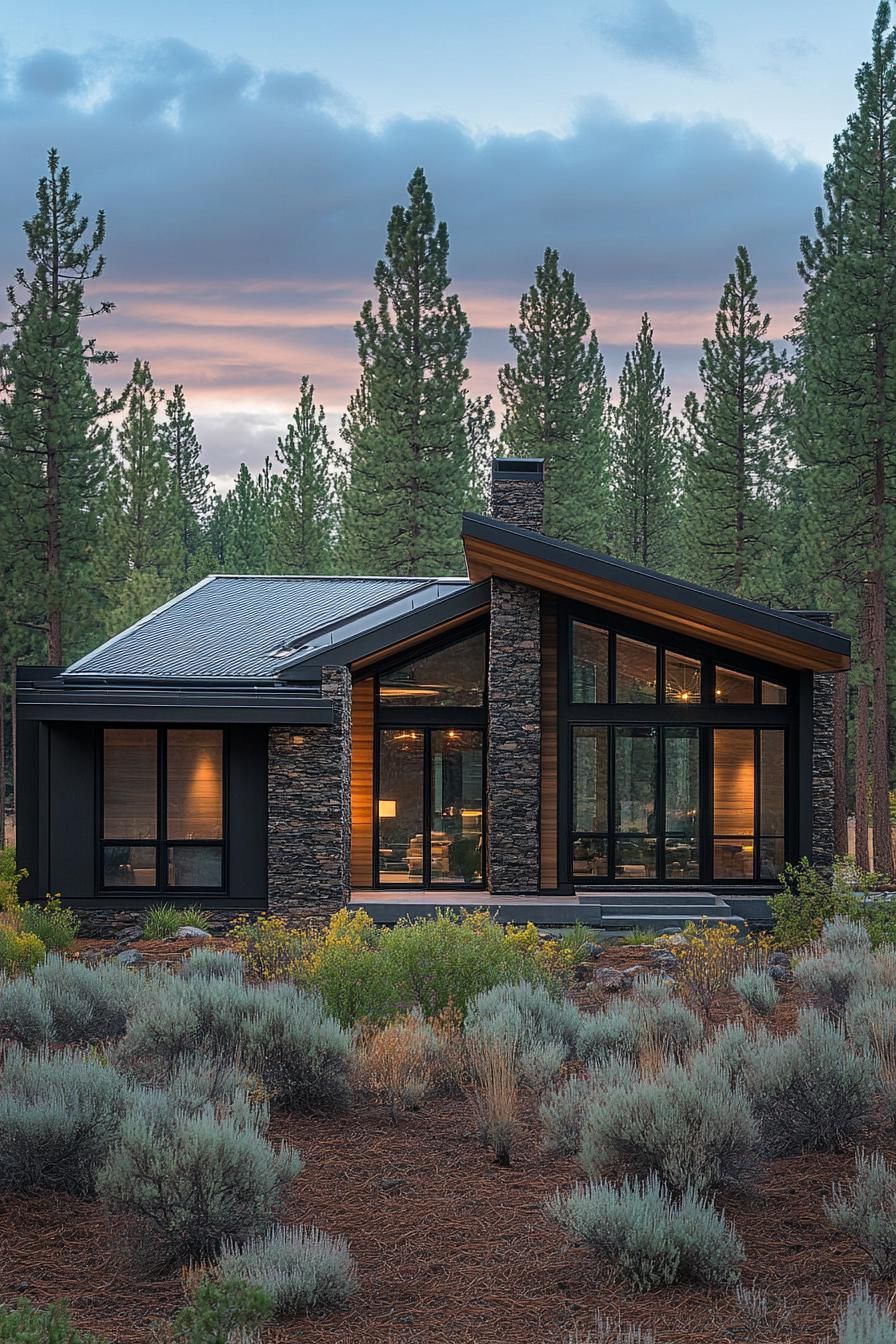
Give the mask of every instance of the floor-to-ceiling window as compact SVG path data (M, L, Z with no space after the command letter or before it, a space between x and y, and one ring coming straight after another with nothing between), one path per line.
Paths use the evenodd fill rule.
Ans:
M566 782L560 841L569 880L580 883L773 881L788 859L794 819L789 779L795 693L789 673L699 643L677 644L660 633L627 621L597 618L577 610L568 614L560 697L561 766Z
M484 761L486 634L482 627L472 633L381 671L376 679L375 872L377 884L387 887L458 887L482 885L484 862Z

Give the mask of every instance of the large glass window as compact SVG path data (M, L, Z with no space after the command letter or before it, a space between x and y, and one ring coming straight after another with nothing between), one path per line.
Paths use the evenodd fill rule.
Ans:
M102 740L102 885L109 889L140 887L155 889L220 889L223 884L223 805L224 741L221 729L165 729L105 728Z
M379 829L378 869L381 882L392 884L422 883L424 851L423 819L424 797L424 731L409 729L382 729L380 736L378 813Z
M657 730L652 727L618 727L615 731L615 779L614 800L615 870L618 877L652 879L657 877L657 822L656 807L657 763Z
M574 702L585 703L607 703L609 696L609 635L605 629L574 621L572 625L572 676L571 697Z
M616 703L646 703L657 702L657 646L617 635L616 640Z
M721 879L752 878L754 869L755 755L755 735L753 729L721 728L713 731L713 801L714 877Z
M422 708L483 706L486 674L486 634L482 630L444 648L421 656L379 676L379 703L385 707L413 706Z
M667 650L664 656L664 680L665 700L666 704L699 704L701 699L701 665L698 660Z
M483 871L483 752L482 733L477 730L440 729L432 731L430 740L431 806L430 855L432 883L468 884L481 882Z
M700 740L699 728L666 728L664 735L664 840L665 876L667 880L694 880L700 877L699 835L700 831Z
M573 823L572 859L573 875L582 879L607 876L609 821L608 788L608 728L604 726L577 726L573 731L573 792L572 801Z
M717 667L715 675L715 699L717 704L753 704L755 697L755 677L722 667Z
M785 787L784 731L775 729L762 729L760 733L760 777L759 826L760 838L758 877L762 880L773 879L783 870L785 859Z

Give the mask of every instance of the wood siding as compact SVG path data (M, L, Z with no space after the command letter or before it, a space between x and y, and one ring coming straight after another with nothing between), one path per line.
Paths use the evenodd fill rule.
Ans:
M558 617L556 598L543 593L541 611L541 879L541 889L552 890L558 886Z
M369 677L354 683L352 701L352 752L351 785L352 828L351 845L351 887L356 888L369 888L373 881L373 848L374 820L373 816L374 730L374 679Z

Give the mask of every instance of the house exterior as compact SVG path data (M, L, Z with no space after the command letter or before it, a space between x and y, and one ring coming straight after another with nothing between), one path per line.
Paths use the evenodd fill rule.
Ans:
M31 899L57 889L98 930L157 900L201 904L225 914L265 908L290 918L329 911L348 899L457 902L607 899L631 892L720 896L755 913L785 864L804 855L824 866L833 859L833 678L849 668L850 641L821 614L776 611L630 565L543 535L543 462L502 458L493 464L491 514L462 517L467 579L211 576L66 669L20 669L18 701L18 849Z

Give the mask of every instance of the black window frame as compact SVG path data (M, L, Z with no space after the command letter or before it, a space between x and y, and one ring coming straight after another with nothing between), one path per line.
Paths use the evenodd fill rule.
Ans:
M762 839L780 838L760 835L758 759L761 729L784 729L784 863L795 861L800 810L794 786L799 779L798 740L801 673L706 642L573 601L565 601L558 609L558 875L561 883L573 887L690 887L771 885L774 879L760 877ZM657 728L655 813L665 835L665 741L667 728L696 727L699 740L699 878L670 878L666 876L665 845L658 843L655 878L619 877L615 871L615 728L638 725ZM712 729L718 727L753 728L756 760L754 811L755 836L752 877L715 878L713 859L713 774ZM608 832L573 832L573 731L579 725L607 726L608 780ZM598 627L608 632L608 699L605 703L573 700L573 643L575 622ZM616 702L616 634L657 646L657 698L655 703ZM665 699L665 667L667 651L700 663L700 700L686 703ZM721 704L715 700L715 666L753 676L753 703ZM589 839L607 844L607 876L581 877L572 872L575 841ZM787 689L786 704L762 704L763 679Z
M373 845L371 859L372 882L375 889L397 893L436 889L440 892L482 890L486 887L487 816L486 769L487 764L488 646L488 619L480 619L396 655L379 665L373 674L374 731L373 752ZM482 736L482 836L483 870L480 879L474 883L437 882L433 888L431 872L432 791L431 735L433 731L449 729L480 731ZM379 863L380 839L380 759L382 730L404 729L422 732L424 741L423 768L423 850L420 882L399 883L381 881ZM424 706L383 704L380 698L380 677L407 663L459 643L478 633L485 633L485 659L482 702L480 706Z
M212 724L191 725L123 724L114 723L99 725L97 737L96 803L97 833L96 856L96 888L100 894L126 894L133 897L160 895L182 897L198 894L220 895L228 890L229 836L228 802L229 798L229 734L226 725ZM169 732L188 731L192 729L220 732L222 736L222 797L221 838L209 840L169 840L167 833L167 740ZM105 761L104 736L106 729L150 731L156 734L156 838L148 840L105 835L104 792ZM156 881L154 885L107 885L104 881L104 849L114 845L154 849L156 865ZM168 883L168 850L181 848L203 848L221 850L221 883L213 885L176 885Z

